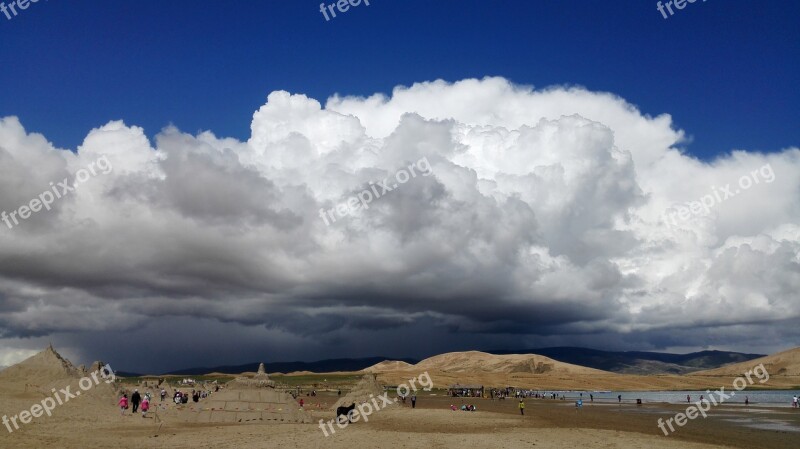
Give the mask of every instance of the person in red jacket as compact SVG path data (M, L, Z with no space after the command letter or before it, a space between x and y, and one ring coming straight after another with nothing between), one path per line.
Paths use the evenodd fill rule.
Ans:
M128 401L127 394L123 394L118 403L120 407L121 411L121 414L124 415L124 411L128 408Z

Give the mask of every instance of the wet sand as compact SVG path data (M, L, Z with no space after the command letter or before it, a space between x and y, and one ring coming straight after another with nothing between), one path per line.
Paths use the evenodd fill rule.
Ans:
M665 440L714 444L745 448L761 447L776 448L796 448L800 439L800 410L788 407L780 408L762 408L721 405L710 409L706 418L698 417L682 427L674 426L676 430L666 437L656 424L659 418L667 419L680 412L685 412L687 405L671 404L647 404L639 406L628 401L621 404L608 402L598 403L584 402L584 406L578 411L572 401L541 399L525 399L525 418L533 421L527 424L535 428L579 429L599 429L632 432L656 436ZM490 412L519 416L518 400L508 399L503 401L482 399L435 397L430 397L418 403L417 408L441 408L464 403L477 405L479 412ZM754 419L758 422L776 421L789 423L797 431L756 429L745 427L744 422L732 421ZM451 413L468 414L460 411Z

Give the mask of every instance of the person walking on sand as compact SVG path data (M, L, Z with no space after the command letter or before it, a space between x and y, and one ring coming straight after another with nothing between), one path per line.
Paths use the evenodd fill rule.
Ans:
M128 401L127 394L123 394L118 403L119 406L121 410L121 415L124 415L124 411L128 408Z
M417 399L416 394L412 394L411 399L412 409L415 408ZM796 397L795 398L796 400Z
M746 396L745 403L746 406L749 406L749 396Z
M148 395L145 395L145 396L141 404L142 417L146 419L146 414L149 409L150 404Z
M519 409L522 416L524 416L524 411L525 405L522 399L520 399L519 404Z
M141 401L141 397L138 391L138 389L135 389L134 392L131 397L132 409L132 413L136 415L138 408Z
M621 403L621 398L622 398L621 394L619 395L618 396L618 402Z

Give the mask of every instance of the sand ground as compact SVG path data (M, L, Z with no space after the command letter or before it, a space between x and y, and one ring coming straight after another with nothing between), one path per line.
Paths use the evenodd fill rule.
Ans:
M743 408L722 408L707 418L694 420L669 437L663 436L655 423L659 416L668 417L683 408L676 405L649 405L638 407L632 404L589 404L578 413L571 404L560 401L530 399L526 401L526 416L520 417L516 401L471 400L480 410L473 413L449 410L449 404L461 405L460 399L437 396L421 396L417 410L407 407L392 407L374 413L368 422L355 423L326 438L317 424L187 424L176 422L171 410L160 414L164 422L138 416L120 416L114 406L91 400L81 404L82 397L59 408L52 417L38 419L11 434L4 431L0 436L0 448L75 448L98 447L248 448L287 447L320 448L462 448L466 447L519 448L684 448L695 449L719 447L797 448L800 432L746 428L725 420L731 416L747 417ZM766 415L789 422L800 429L800 410L782 409L761 409L750 412L762 417ZM0 413L30 408L30 398L12 398L0 404ZM332 419L332 412L311 405L315 419ZM320 396L314 400L332 404L336 396Z

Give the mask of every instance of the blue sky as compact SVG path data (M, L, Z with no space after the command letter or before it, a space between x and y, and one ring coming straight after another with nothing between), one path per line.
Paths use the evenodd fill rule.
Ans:
M770 354L800 344L800 147L799 2L780 1L698 0L664 20L654 1L575 1L371 0L326 22L318 1L104 1L38 0L9 21L0 13L0 242L0 366L53 343L81 363L100 358L128 371L249 362L259 353L271 361L363 356L423 357L454 350L563 346L684 352L708 348ZM357 206L354 197L413 163L425 174ZM47 187L101 165L110 167L42 211ZM381 102L365 96L392 93L396 86L412 86Z
M0 116L17 115L29 131L41 132L58 147L75 149L90 130L117 118L141 127L152 137L170 123L190 133L209 129L218 135L247 139L253 112L264 103L269 92L282 89L324 100L333 94L360 95L391 91L394 86L441 78L449 81L495 75L538 88L556 84L581 85L591 90L614 92L652 116L667 112L693 139L687 151L703 159L738 148L754 151L777 151L800 141L799 3L790 1L713 0L691 4L665 21L652 1L574 1L374 0L326 22L316 1L95 1L43 0L9 20L0 15L0 62Z

